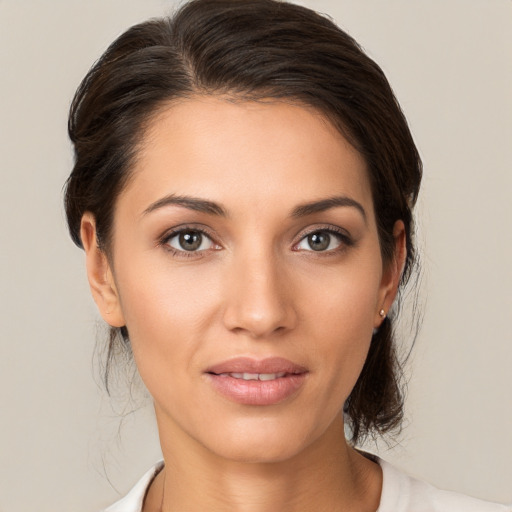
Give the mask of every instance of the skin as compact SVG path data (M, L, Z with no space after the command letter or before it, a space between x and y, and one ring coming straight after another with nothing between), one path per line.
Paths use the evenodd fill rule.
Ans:
M373 329L381 324L380 310L388 311L394 299L405 255L403 223L395 224L396 257L385 265L382 260L365 160L319 113L303 106L277 102L235 102L208 95L168 105L151 121L131 178L117 200L114 219L113 242L109 258L97 248L94 216L85 213L81 228L91 290L103 317L111 326L127 326L139 372L153 398L166 468L153 480L143 511L329 511L348 510L375 511L380 500L381 468L346 445L341 410L360 373L368 351ZM207 367L238 355L254 358L283 357L308 370L300 390L275 405L258 406L235 403L213 389L204 373ZM207 232L198 251L185 251L173 229L185 227ZM197 211L186 204L162 204L163 197L191 197L216 203L224 212ZM344 204L296 215L299 206L334 197L349 198ZM314 251L307 236L312 231L331 238L326 250Z

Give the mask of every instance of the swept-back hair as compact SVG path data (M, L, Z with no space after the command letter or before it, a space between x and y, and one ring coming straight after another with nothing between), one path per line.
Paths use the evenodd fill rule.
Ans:
M412 212L418 193L421 179L421 162L406 121L388 82L379 66L365 54L355 41L326 17L304 7L277 0L191 0L169 18L153 19L130 28L111 45L82 81L72 103L69 118L69 134L75 149L75 164L66 186L65 207L72 240L81 248L80 225L82 215L89 211L95 216L99 245L109 256L115 202L129 179L146 127L160 110L174 100L201 95L225 95L237 101L282 100L310 106L321 112L364 157L371 186L379 238L384 265L394 257L393 226L399 218L405 224L407 256L401 284L408 280L415 259ZM372 433L384 433L399 427L403 413L403 398L400 386L400 370L393 338L393 318L387 317L373 337L366 363L345 407L350 423L354 443ZM130 350L128 329L111 329L105 375L106 386L114 354L120 350Z

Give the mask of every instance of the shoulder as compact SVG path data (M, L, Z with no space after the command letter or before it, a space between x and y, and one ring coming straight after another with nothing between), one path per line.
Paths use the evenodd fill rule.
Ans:
M151 483L155 477L161 470L163 467L163 461L160 461L148 471L144 475L131 490L127 495L103 511L104 512L141 512L144 499L147 491Z
M380 505L377 512L512 512L512 507L484 501L454 492L441 490L427 483L408 476L390 464L380 459L378 460L383 472L383 485Z

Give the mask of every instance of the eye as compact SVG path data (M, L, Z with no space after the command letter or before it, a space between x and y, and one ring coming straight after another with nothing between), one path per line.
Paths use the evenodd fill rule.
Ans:
M299 243L295 247L296 250L302 250L320 252L330 251L339 248L344 243L349 244L346 236L335 232L331 230L318 230L310 233L303 237Z
M168 237L165 243L177 251L196 252L202 251L214 248L215 246L214 242L202 231L193 229L185 229L174 233Z

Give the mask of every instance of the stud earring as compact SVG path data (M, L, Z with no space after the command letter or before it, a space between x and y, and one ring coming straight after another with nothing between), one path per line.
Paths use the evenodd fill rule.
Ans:
M386 315L385 316L385 312L382 308L379 312L380 317L384 318Z

